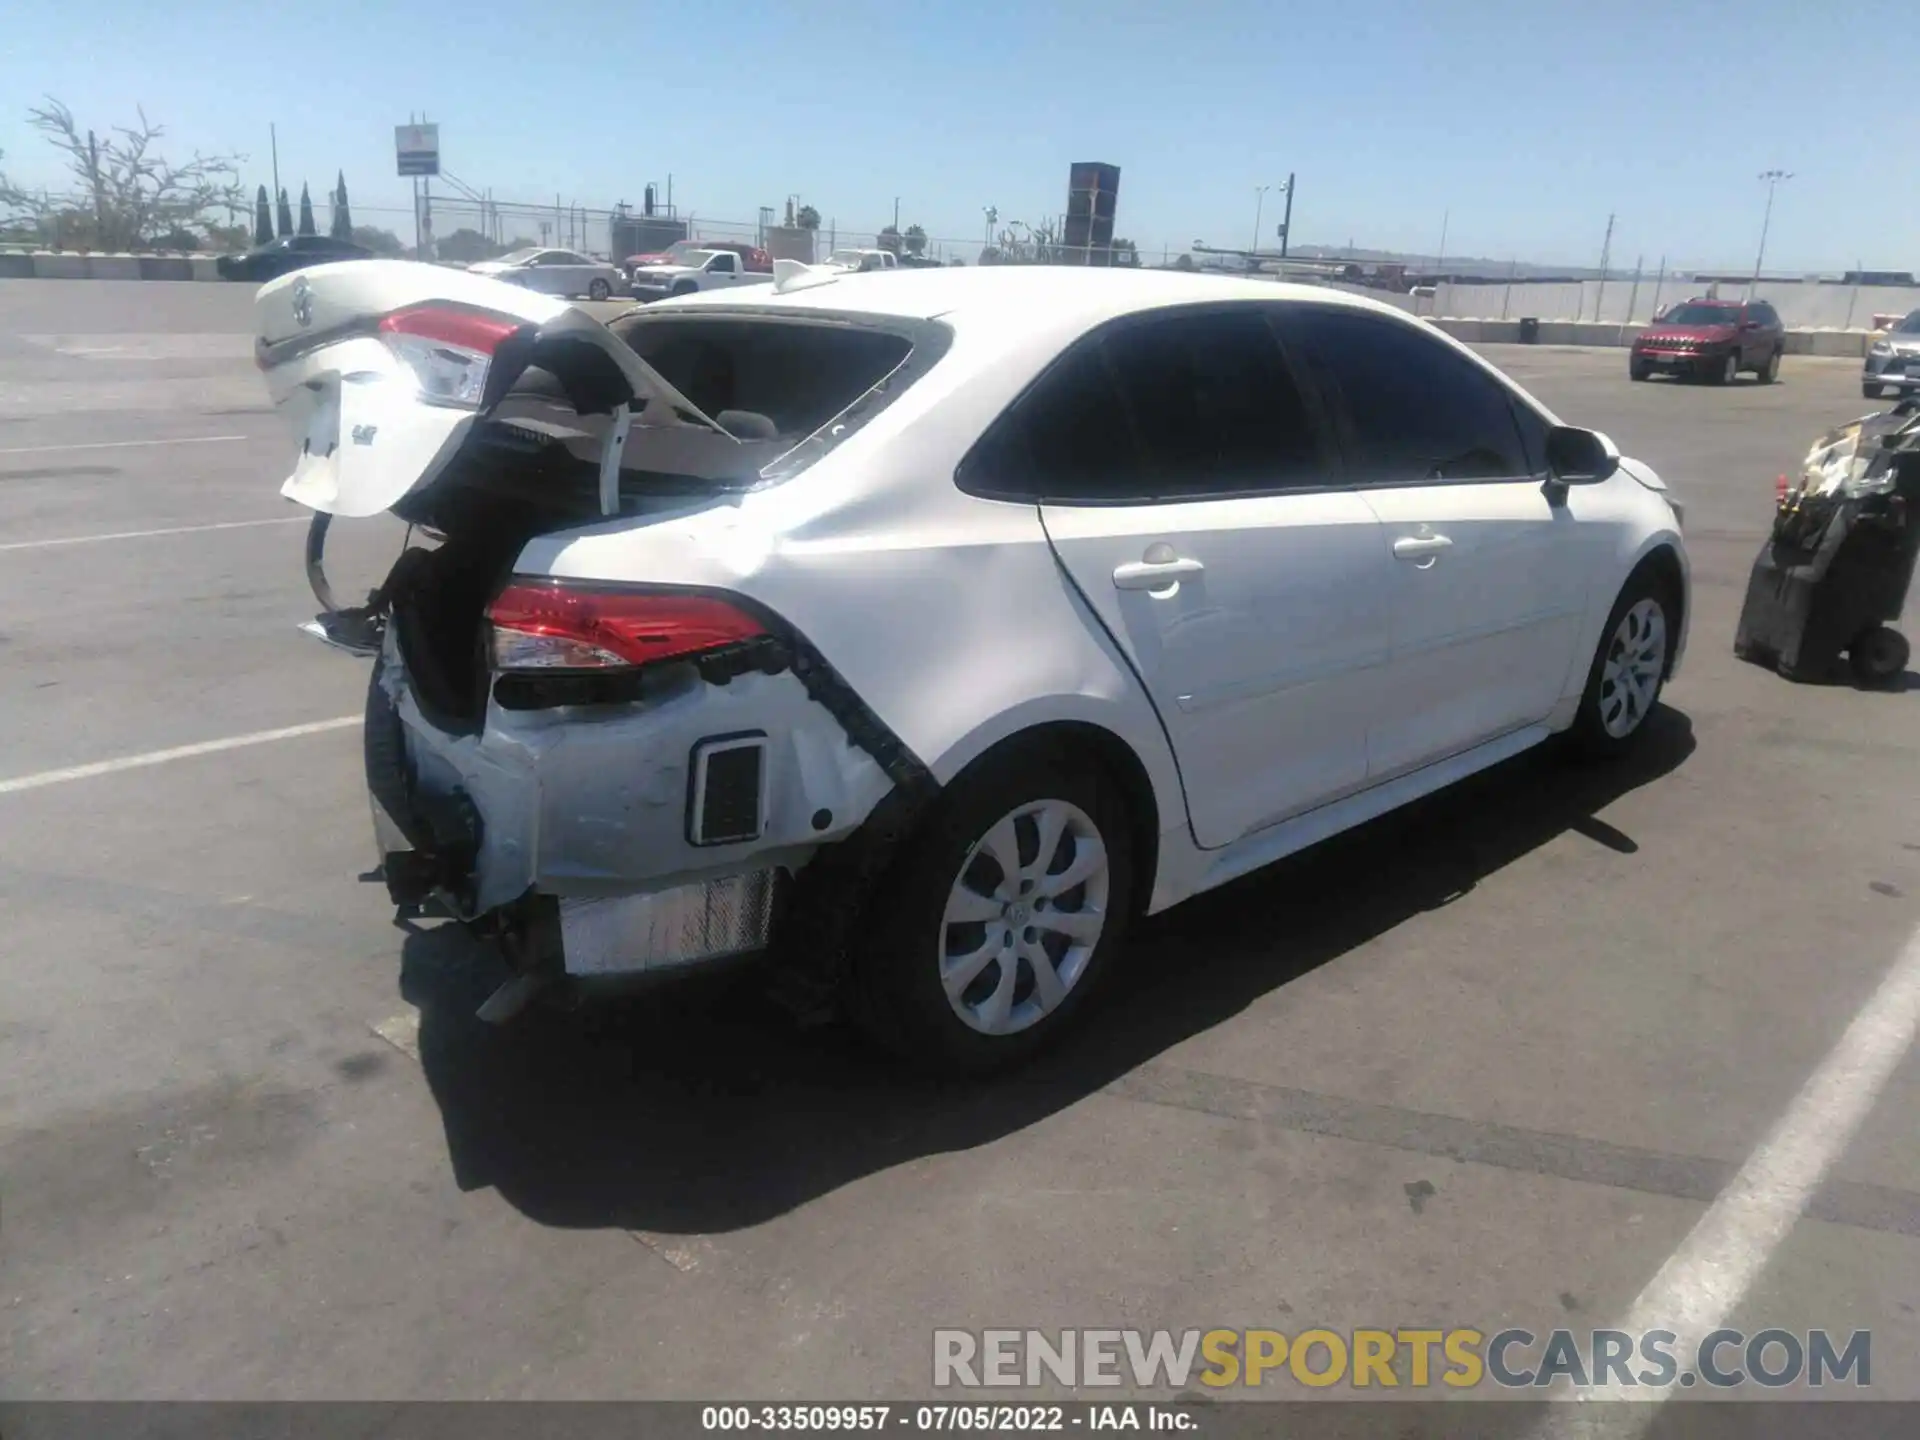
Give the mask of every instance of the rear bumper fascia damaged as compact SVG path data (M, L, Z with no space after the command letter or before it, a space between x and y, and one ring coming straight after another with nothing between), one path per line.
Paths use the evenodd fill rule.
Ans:
M417 903L433 894L461 920L514 941L507 947L514 964L590 981L681 969L771 949L791 937L809 958L830 962L841 948L832 930L844 917L821 894L852 852L870 856L877 816L890 835L938 789L929 772L808 647L780 674L748 673L717 686L694 678L629 704L542 710L508 709L491 700L478 730L454 732L424 714L411 688L398 640L389 630L367 705L367 772L384 875L396 904ZM735 843L696 844L690 822L694 757L704 743L742 733L764 736L759 837Z

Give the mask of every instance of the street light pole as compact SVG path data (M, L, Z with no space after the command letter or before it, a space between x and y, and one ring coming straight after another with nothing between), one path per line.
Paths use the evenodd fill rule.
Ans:
M1295 174L1291 172L1284 188L1286 203L1280 235L1280 255L1283 260L1287 259L1291 235L1291 215L1293 204L1295 181Z
M1256 195L1256 216L1253 234L1252 253L1249 258L1250 266L1259 250L1260 236L1260 226L1265 194L1272 186L1263 184L1255 187Z
M1768 188L1763 224L1753 275L1748 288L1747 300L1751 301L1760 276L1765 250L1775 189L1780 182L1793 178L1792 173L1777 169L1771 169L1760 174L1757 178L1766 183Z

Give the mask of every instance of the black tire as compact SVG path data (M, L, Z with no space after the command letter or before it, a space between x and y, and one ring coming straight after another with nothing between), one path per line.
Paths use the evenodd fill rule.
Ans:
M1122 945L1133 910L1132 827L1121 793L1096 764L1050 745L1035 745L988 756L955 780L874 885L851 947L849 1013L879 1044L919 1068L946 1075L981 1075L1019 1065L1053 1042L1083 1014ZM953 929L966 946L972 926L944 925L950 893L964 873L971 873L977 891L1002 871L988 856L969 857L999 822L1025 805L1064 800L1090 821L1106 852L1106 920L1080 971L1056 1006L1016 1033L989 1035L963 1021L943 988L939 966ZM1014 959L1015 1004L1034 998L1035 988L1029 962ZM974 983L992 989L1006 960L989 959ZM1023 862L1029 845L1038 849L1030 823L1018 832ZM980 924L982 949L1005 921Z
M699 286L691 282L683 281L674 285L671 291L671 296L676 297L698 293Z
M1877 687L1886 685L1903 674L1910 658L1910 644L1903 635L1890 627L1881 625L1868 630L1854 640L1848 651L1849 667L1857 682L1863 685Z
M609 283L603 279L596 279L591 281L588 290L588 299L595 301L604 301L610 298L612 292Z
M1707 373L1711 383L1723 386L1735 383L1740 369L1738 351L1730 351L1727 355L1713 362L1713 368Z
M1630 380L1636 382L1644 382L1650 378L1651 368L1646 362L1630 358L1629 372Z
M1776 348L1756 372L1758 384L1769 385L1777 380L1781 363L1782 349Z
M1567 734L1572 748L1581 757L1596 760L1614 760L1631 752L1645 735L1647 719L1657 707L1672 660L1672 648L1677 638L1678 597L1671 593L1671 586L1654 571L1644 568L1635 572L1624 586L1603 627L1576 716ZM1606 673L1608 660L1621 645L1623 621L1639 606L1648 600L1659 607L1663 640L1651 695L1642 706L1629 707L1638 712L1630 728L1610 730L1606 719L1617 700Z

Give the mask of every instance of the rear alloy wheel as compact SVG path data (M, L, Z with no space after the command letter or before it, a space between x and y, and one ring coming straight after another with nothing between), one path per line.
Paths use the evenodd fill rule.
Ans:
M1642 571L1629 580L1608 619L1570 735L1578 749L1595 758L1613 758L1629 751L1644 732L1646 720L1658 703L1670 661L1675 609L1665 585L1652 575Z
M611 287L605 279L593 279L588 288L588 297L594 301L605 301L611 296Z
M1777 380L1780 370L1782 350L1776 348L1757 372L1758 384L1772 384Z
M1050 1042L1085 1004L1119 945L1131 912L1132 856L1127 815L1115 792L1098 769L1067 756L1029 754L996 758L956 782L882 884L854 958L854 1012L876 1039L916 1064L946 1072L981 1074L1020 1062Z
M1732 385L1736 382L1739 371L1739 357L1737 351L1728 351L1715 376L1715 383L1721 385Z

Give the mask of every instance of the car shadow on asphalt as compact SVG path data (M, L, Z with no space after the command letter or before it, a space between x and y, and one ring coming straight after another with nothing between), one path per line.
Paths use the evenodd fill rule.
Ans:
M532 1219L548 1225L713 1235L761 1223L859 1178L920 1157L988 1144L1072 1105L1188 1038L1226 1021L1262 997L1418 915L1455 901L1499 869L1568 832L1628 856L1636 842L1597 815L1624 794L1673 772L1695 748L1686 716L1662 707L1636 754L1618 765L1576 766L1543 747L1445 792L1139 924L1101 1002L1057 1049L1010 1078L949 1085L904 1074L838 1023L803 1025L769 1001L755 972L688 979L635 998L570 1012L537 1009L498 1029L474 1019L475 1009L505 974L498 961L454 926L412 929L403 945L402 992L420 1009L419 1057L442 1116L453 1174L462 1190L490 1187Z

